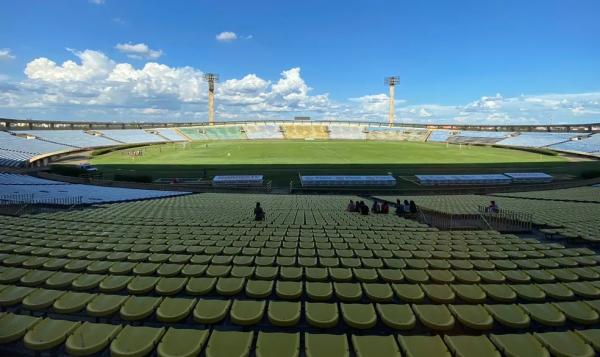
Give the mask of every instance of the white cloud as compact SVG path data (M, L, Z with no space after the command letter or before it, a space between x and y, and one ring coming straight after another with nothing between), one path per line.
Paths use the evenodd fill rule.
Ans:
M3 48L1 49L0 50L0 60L11 60L15 58L14 54L13 56L10 49L8 48Z
M105 0L88 0L90 4L91 3L97 5L101 5L105 4Z
M220 33L215 36L216 40L220 42L230 42L235 41L238 37L236 33L235 32L225 31Z
M39 57L29 62L24 69L26 79L20 82L11 82L11 77L0 81L0 110L4 116L22 118L31 117L40 119L57 118L86 120L151 121L195 121L206 120L207 85L203 79L203 71L192 66L174 67L151 61L140 66L125 62L119 63L101 52L93 50L76 51L70 50L74 58L59 64L46 57ZM337 120L386 121L389 102L386 93L370 94L343 101L332 101L327 93L316 93L303 78L299 66L282 71L278 77L266 80L255 73L217 83L217 117L224 120L287 119L297 115L306 115L318 119ZM396 118L398 122L498 124L553 123L572 123L595 122L600 114L600 92L581 93L525 95L510 97L499 94L487 96L458 105L442 105L434 103L410 103L400 98L396 98Z
M124 44L118 44L114 47L122 53L126 54L129 58L138 59L146 59L155 60L159 58L162 54L162 50L153 50L147 45L143 43L134 44L130 43Z

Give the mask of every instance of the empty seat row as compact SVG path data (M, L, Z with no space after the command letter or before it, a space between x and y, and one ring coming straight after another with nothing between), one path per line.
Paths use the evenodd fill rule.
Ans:
M52 351L64 345L65 350L72 355L85 356L100 353L108 349L112 356L130 357L147 355L155 351L160 356L195 356L201 353L211 357L242 357L252 354L258 357L297 357L302 350L304 355L313 357L350 356L350 350L358 357L399 357L403 354L410 357L427 357L431 356L448 357L477 357L484 356L545 357L551 354L555 356L592 357L600 350L600 330L595 329L558 332L510 334L495 334L474 336L462 335L431 336L411 335L374 335L305 333L302 340L300 333L293 333L195 329L186 329L105 324L101 323L77 322L10 314L0 315L0 343L5 344L22 340L26 348L36 352Z

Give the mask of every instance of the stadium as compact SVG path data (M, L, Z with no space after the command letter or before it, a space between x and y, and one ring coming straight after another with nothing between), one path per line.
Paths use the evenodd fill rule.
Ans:
M500 9L490 5L420 8L414 4L338 4L268 5L238 3L239 9L183 1L161 4L92 0L80 3L0 4L12 38L0 34L0 319L0 356L231 357L588 357L600 355L600 121L600 97L594 72L577 72L565 62L571 55L578 70L595 61L596 52L581 43L597 41L597 5L565 4L557 25L556 14L525 3L509 1ZM312 95L297 66L282 72L280 80L265 80L252 73L236 80L240 72L256 66L266 73L290 60L311 64L316 60L316 83L336 93ZM405 93L396 104L397 75L383 77L387 94L362 95L354 83L363 80L357 69L395 72L401 65L408 68ZM499 94L460 106L456 102L491 83L511 94L507 98ZM68 44L67 53L80 59L59 64L37 52ZM166 49L122 40L142 35L162 42ZM221 68L229 79L219 82L219 75L195 69L197 64ZM103 51L71 49L82 40L95 42ZM213 33L215 24L239 24L238 30ZM201 42L202 58L188 44ZM168 65L155 62L169 50ZM460 49L458 65L452 55L452 45ZM443 104L422 104L439 95ZM544 30L544 37L535 37L534 24ZM545 95L514 94L541 89ZM13 64L28 56L23 70ZM525 26L514 16L527 14Z

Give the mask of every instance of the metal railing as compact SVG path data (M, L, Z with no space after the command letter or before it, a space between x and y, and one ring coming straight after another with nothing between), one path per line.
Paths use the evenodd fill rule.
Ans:
M421 207L417 218L419 222L424 223L442 230L496 230L502 232L530 232L532 229L532 215L527 213L517 212L506 210L500 210L497 212L489 212L483 207L479 207L477 212L473 213L449 213Z

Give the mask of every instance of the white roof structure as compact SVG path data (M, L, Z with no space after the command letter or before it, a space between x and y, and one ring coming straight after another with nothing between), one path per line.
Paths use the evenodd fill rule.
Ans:
M313 187L326 186L330 187L343 186L396 186L396 179L390 175L350 175L342 176L339 175L335 176L299 176L303 187Z

